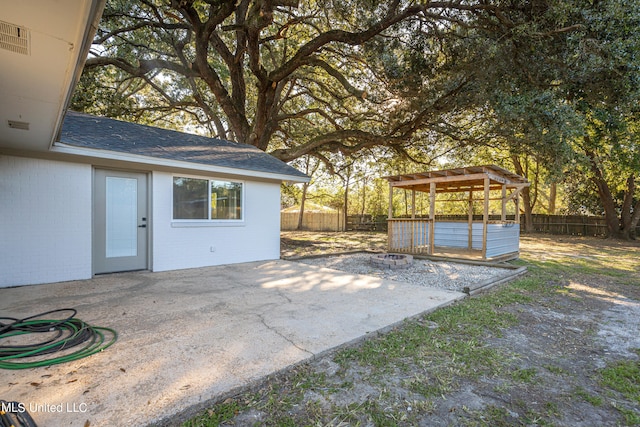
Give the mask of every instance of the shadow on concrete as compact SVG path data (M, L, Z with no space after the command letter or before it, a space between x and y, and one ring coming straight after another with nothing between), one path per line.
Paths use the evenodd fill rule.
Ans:
M73 362L42 368L2 372L0 399L22 402L39 425L92 426L171 424L176 421L176 414L185 417L220 399L255 385L269 375L364 338L370 333L386 330L404 320L449 304L465 296L461 293L395 282L287 261L278 260L157 273L146 272L124 273L96 277L90 280L0 289L0 313L4 316L22 318L50 310L72 307L78 310L77 317L92 325L113 328L118 331L119 339L113 346L98 354Z

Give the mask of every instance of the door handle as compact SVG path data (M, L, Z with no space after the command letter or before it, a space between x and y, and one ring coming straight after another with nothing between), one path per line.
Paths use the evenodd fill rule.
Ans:
M141 224L143 225L139 225L138 228L145 228L148 226L145 224Z

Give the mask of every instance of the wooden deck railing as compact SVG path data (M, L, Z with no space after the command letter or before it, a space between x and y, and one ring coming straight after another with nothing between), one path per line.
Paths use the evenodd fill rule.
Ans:
M429 232L431 220L422 218L418 219L388 219L388 248L389 252L394 252L418 254L429 254Z

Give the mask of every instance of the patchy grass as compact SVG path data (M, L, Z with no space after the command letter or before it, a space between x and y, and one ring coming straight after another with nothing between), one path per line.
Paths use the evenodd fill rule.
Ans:
M268 381L256 390L226 400L186 423L184 427L230 425L271 426L404 426L423 425L502 426L601 425L640 425L640 350L611 354L605 351L599 333L604 318L640 302L640 244L586 238L525 236L521 245L522 258L514 263L528 266L528 274L521 279L410 321L389 332L291 370ZM309 255L354 250L384 250L386 235L377 233L283 233L283 255Z
M600 374L602 383L607 386L623 394L626 398L634 401L640 404L640 361L636 360L623 360L615 363L602 370Z
M246 407L241 405L235 400L228 399L228 400L213 407L197 417L190 420L183 424L184 427L216 427L226 421L230 420Z
M387 238L386 234L377 232L352 232L338 233L306 232L281 232L281 257L288 258L302 256L325 255L349 251L369 250L370 251L384 251L387 247Z
M551 237L534 235L530 236L525 235L521 239L521 251L527 265L533 265L562 274L572 273L602 275L619 278L631 275L638 279L640 270L640 245L636 242L627 242L605 239L565 236ZM639 284L634 279L632 283Z
M625 425L640 425L640 411L637 406L640 406L640 360L623 360L612 363L600 371L600 380L603 386L607 387L623 396L624 400L617 399L613 395L612 405L622 413L625 419ZM640 349L636 349L636 353L640 354Z
M576 395L588 402L592 405L595 406L602 406L604 402L604 400L601 396L597 395L595 395L585 390L581 387L578 387L575 392Z

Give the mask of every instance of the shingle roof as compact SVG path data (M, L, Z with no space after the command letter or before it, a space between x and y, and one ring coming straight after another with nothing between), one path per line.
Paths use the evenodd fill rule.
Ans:
M251 145L233 142L117 120L68 111L65 117L60 136L60 142L73 146L118 152L206 165L306 178L305 174Z

